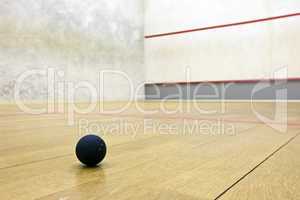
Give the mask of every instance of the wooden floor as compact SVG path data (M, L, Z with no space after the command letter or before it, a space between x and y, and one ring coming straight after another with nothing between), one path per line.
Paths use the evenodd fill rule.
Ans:
M250 103L244 102L228 102L223 104L216 102L195 102L202 110L202 114L194 108L194 102L188 102L184 103L172 102L165 103L164 107L169 113L163 112L160 108L160 102L139 102L139 106L149 113L141 113L133 104L121 113L117 114L110 111L105 113L96 111L90 114L75 114L75 124L71 126L67 113L52 113L37 115L22 113L14 104L0 104L0 198L4 200L23 200L35 199L48 200L129 199L164 200L175 199L179 200L220 199L268 199L272 200L295 199L300 199L300 103L288 103L288 126L286 132L280 132L279 128L284 128L284 121L264 123L254 114L253 109L269 118L275 114L275 103L257 103L251 108ZM99 134L104 138L108 146L108 154L101 166L96 168L84 168L77 160L74 153L75 144L87 131ZM112 109L118 107L123 103L112 103L106 102L105 109ZM179 105L183 112L178 111Z

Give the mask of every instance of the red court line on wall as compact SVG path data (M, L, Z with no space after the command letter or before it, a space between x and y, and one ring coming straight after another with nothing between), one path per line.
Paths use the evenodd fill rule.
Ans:
M204 81L186 81L168 82L162 82L146 83L145 85L173 85L180 84L178 85L189 84L201 84L205 83L212 84L229 83L252 83L267 82L284 81L300 81L300 77L292 77L290 78L282 78L264 79L254 79L236 80L222 80Z
M265 18L258 19L245 21L233 23L218 25L211 26L199 28L185 30L172 32L163 33L150 35L146 35L145 38L148 39L152 38L168 36L173 35L183 34L192 32L209 30L212 29L226 28L227 27L237 26L255 23L270 21L275 20L292 17L300 16L300 13L291 13L293 14L288 14L284 15L276 16Z

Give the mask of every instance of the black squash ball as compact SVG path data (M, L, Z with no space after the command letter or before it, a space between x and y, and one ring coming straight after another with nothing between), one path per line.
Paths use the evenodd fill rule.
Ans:
M86 135L79 140L76 146L76 155L80 162L81 162L86 165L86 166L91 167L98 165L105 157L107 149L106 150L106 145L103 139L96 135Z

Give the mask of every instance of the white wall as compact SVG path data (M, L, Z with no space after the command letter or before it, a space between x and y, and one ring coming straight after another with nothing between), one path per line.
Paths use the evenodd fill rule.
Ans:
M299 0L254 0L250 1L230 0L212 0L208 1L200 0L145 0L112 1L104 0L51 0L47 1L39 0L11 0L0 2L0 101L5 100L12 101L14 97L14 87L19 76L24 72L34 69L46 69L50 67L65 72L65 77L58 79L76 83L86 80L97 86L99 79L99 72L103 70L119 70L125 72L133 83L134 89L145 80L158 82L173 81L185 81L186 77L184 72L189 66L192 81L211 80L264 78L270 77L273 70L279 67L288 66L290 77L300 77L300 61L299 57L300 47L300 21L299 17L284 19L276 21L229 28L149 39L145 40L145 50L143 37L145 28L145 35L174 31L240 21L290 13L299 12L300 4ZM131 96L127 80L117 76L110 76L105 79L105 91L100 93L106 100L125 100ZM36 75L25 80L21 92L22 98L26 100L47 100L47 84L44 77ZM86 100L89 96L83 92L76 96L80 100ZM144 7L145 11L145 27L144 26Z
M187 81L187 77L185 74L186 68L190 68L190 81L219 80L248 79L265 78L272 78L273 72L282 67L288 67L289 77L300 77L300 60L299 56L300 48L300 17L295 17L272 21L225 28L156 38L146 39L145 44L146 78L148 82ZM254 0L250 1L230 0L187 0L183 1L175 0L146 0L145 28L145 35L149 35L223 24L287 14L299 12L300 8L300 1L296 0Z
M100 70L120 70L126 73L133 82L135 89L138 84L144 81L143 54L143 23L144 8L143 1L137 0L116 0L112 1L102 0L10 0L0 2L0 100L12 101L14 97L14 89L17 79L24 72L34 69L46 69L50 67L64 72L65 76L59 80L71 81L75 84L81 81L87 81L96 86L98 83ZM35 75L25 80L20 91L23 100L47 100L47 84L45 76ZM126 79L115 76L105 78L105 93L101 92L106 100L124 100L130 97L129 87ZM79 92L77 100L88 100L88 94Z

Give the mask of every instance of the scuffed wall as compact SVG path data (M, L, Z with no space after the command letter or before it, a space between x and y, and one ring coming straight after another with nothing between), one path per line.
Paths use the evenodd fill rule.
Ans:
M0 4L0 101L13 101L15 85L21 75L31 70L46 70L51 67L55 72L55 83L63 81L77 83L81 81L87 81L99 89L99 73L104 70L123 71L133 83L134 88L144 81L143 60L143 1L137 0L116 0L112 1L104 0L29 0L2 0ZM46 100L48 95L47 75L36 73L23 80L19 93L23 100ZM132 94L126 78L116 75L105 76L104 80L106 91L100 91L98 96L103 95L105 100L127 100ZM76 100L84 100L89 98L88 92L79 90L76 96ZM55 92L59 92L59 88L55 88Z

